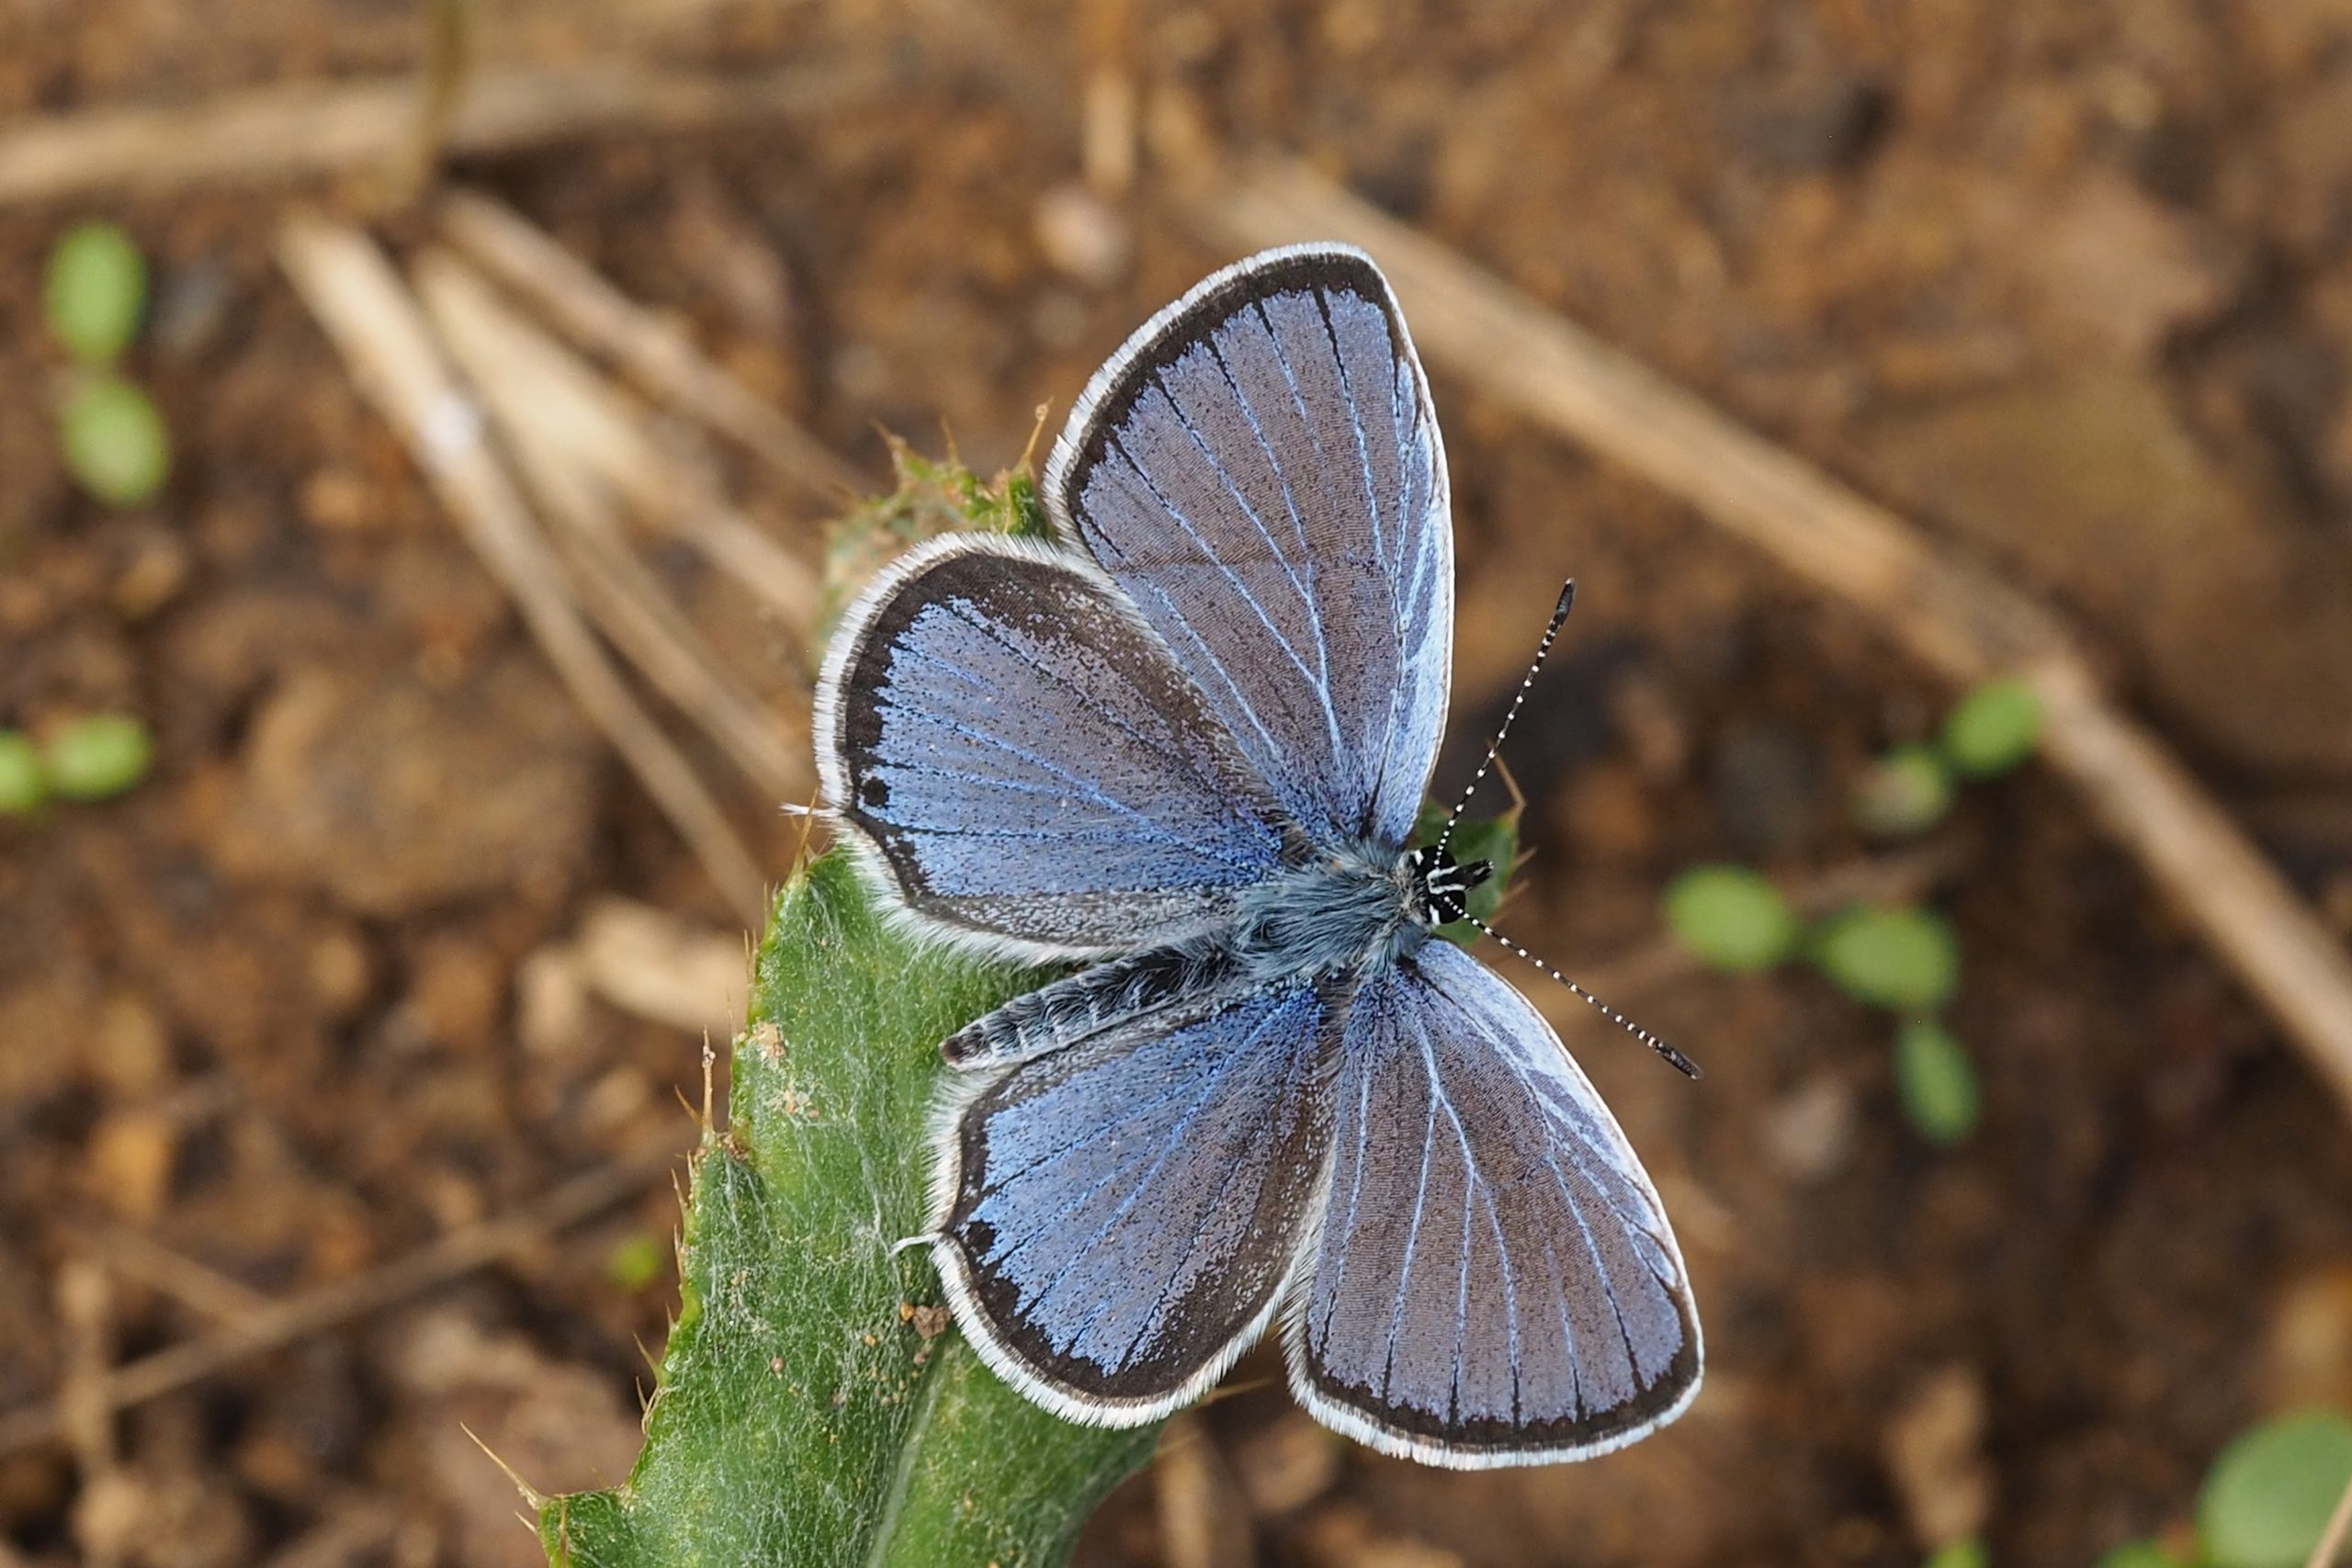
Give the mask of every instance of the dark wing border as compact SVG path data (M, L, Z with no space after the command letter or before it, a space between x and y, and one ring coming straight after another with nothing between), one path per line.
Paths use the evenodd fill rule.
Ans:
M1323 242L1287 245L1261 252L1223 267L1146 321L1097 371L1080 394L1048 458L1039 489L1059 539L1073 549L1086 551L1070 506L1076 479L1101 459L1112 432L1125 421L1142 389L1207 335L1205 329L1234 315L1246 302L1292 290L1336 286L1382 306L1397 358L1410 365L1427 398L1426 377L1387 281L1367 253L1349 244ZM1442 484L1443 470L1442 443L1436 446Z

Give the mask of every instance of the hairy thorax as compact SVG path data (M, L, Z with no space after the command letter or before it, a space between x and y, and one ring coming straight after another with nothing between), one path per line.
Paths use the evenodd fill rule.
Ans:
M1423 883L1411 857L1365 844L1321 855L1250 890L1241 901L1234 931L1235 953L1245 971L1269 978L1308 973L1318 974L1395 960L1417 948L1430 934Z

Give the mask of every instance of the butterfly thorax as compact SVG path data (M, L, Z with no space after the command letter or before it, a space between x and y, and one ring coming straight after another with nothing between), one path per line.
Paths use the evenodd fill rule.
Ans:
M1463 867L1440 851L1395 852L1369 842L1324 852L1258 886L1243 897L1235 928L1236 951L1245 969L1265 977L1326 973L1395 961L1419 947L1435 925L1460 916L1465 890L1487 877L1484 862Z

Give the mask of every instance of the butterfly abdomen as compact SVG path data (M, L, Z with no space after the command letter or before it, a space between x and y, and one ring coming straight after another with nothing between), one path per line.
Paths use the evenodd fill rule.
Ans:
M1098 964L1019 997L973 1022L943 1043L942 1051L949 1062L965 1067L1024 1060L1073 1044L1107 1027L1156 1013L1172 1002L1216 994L1238 966L1230 939L1221 933L1198 937Z

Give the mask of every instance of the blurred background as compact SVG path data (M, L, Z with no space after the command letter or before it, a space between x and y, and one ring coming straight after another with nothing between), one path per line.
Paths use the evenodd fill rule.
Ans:
M1525 321L1571 321L1893 511L1932 548L2031 601L2279 878L2299 932L2340 956L2352 924L2352 39L2345 0L1672 0L957 3L948 0L0 2L0 1564L534 1564L542 1557L487 1446L550 1493L619 1480L674 1300L673 1185L714 1042L740 1021L747 929L801 841L775 802L809 797L805 694L823 605L871 557L828 551L826 524L893 483L892 437L991 476L1037 449L1095 365L1154 309L1243 249L1252 158L1401 224L1510 288ZM1375 1459L1306 1423L1262 1353L1090 1526L1080 1561L1132 1567L1978 1562L2298 1562L2352 1464L2352 1150L2344 1086L2205 939L2193 884L2165 890L2032 743L2033 705L1922 662L1901 608L1823 592L1605 453L1561 436L1465 351L1436 349L1422 331L1452 458L1461 567L1456 731L1440 782L1463 777L1568 574L1577 610L1510 752L1530 849L1505 925L1702 1060L1696 1086L1610 1035L1572 1037L1666 1192L1707 1313L1708 1388L1667 1434L1585 1466L1464 1475Z

